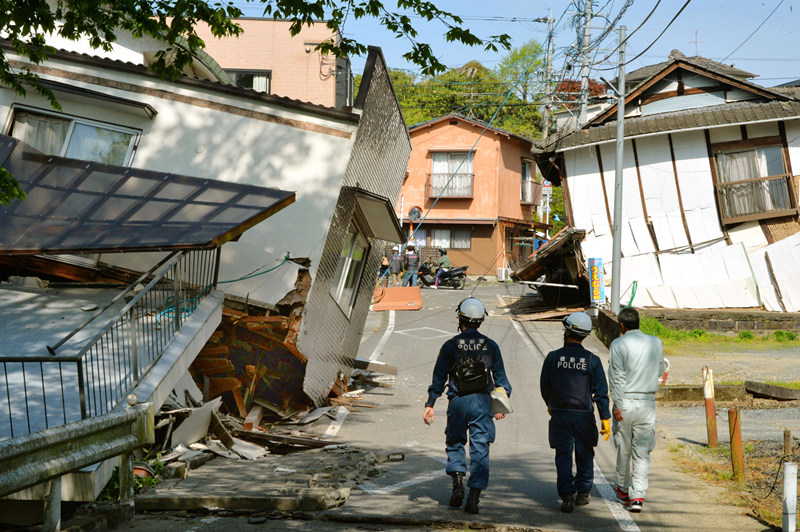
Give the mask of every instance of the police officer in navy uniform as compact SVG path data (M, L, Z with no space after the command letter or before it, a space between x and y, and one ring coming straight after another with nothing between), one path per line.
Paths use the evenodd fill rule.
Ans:
M565 329L563 347L548 354L544 362L540 378L541 393L551 416L549 424L549 445L556 451L555 462L557 470L557 491L563 502L561 508L562 512L572 512L575 505L582 506L588 504L590 499L589 493L593 484L593 468L594 448L598 442L598 430L594 418L594 404L596 402L602 425L600 432L607 441L610 433L610 416L608 390L605 373L600 359L582 346L582 342L592 331L591 317L582 312L573 312L562 321ZM575 455L576 475L572 471L573 449Z
M502 386L510 397L511 387L506 376L500 350L497 343L477 331L486 314L483 304L477 298L467 298L458 305L459 334L445 343L440 350L434 369L432 383L429 388L423 416L424 423L431 425L434 419L434 404L444 391L446 383L448 388L447 425L445 429L447 462L446 471L452 478L453 487L449 505L453 507L460 507L464 498L463 479L467 471L465 445L469 440L470 472L467 484L470 489L465 508L466 513L477 514L480 494L487 487L489 478L489 448L495 437L494 419L503 419L503 414L492 414L490 391L498 386ZM482 389L471 393L460 391L457 382L457 365L466 358L480 359L485 367L487 378Z

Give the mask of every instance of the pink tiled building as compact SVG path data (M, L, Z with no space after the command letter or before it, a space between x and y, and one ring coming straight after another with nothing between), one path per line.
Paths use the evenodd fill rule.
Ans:
M241 36L221 39L214 37L206 27L198 27L198 33L205 43L205 51L219 63L237 85L259 91L331 107L339 108L352 105L353 80L349 60L322 54L314 48L320 43L332 38L339 39L321 22L303 28L299 34L292 36L289 31L290 21L256 18L244 18L235 20L244 30Z

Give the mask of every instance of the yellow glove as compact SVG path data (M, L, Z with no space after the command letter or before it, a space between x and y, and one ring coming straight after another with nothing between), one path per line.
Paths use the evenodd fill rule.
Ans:
M602 425L602 429L600 430L600 434L604 436L604 441L608 441L611 431L610 423L610 419L605 419L601 420Z

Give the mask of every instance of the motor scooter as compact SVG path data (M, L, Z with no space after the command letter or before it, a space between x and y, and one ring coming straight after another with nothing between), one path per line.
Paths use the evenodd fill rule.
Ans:
M463 289L466 284L466 274L467 266L455 267L445 269L441 274L439 278L439 286L447 286L456 289ZM420 265L418 275L418 282L422 287L426 287L435 285L436 273L436 265L430 262L425 262Z

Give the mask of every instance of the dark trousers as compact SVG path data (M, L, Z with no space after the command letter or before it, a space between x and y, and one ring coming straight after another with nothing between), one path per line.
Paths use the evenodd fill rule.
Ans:
M489 448L495 437L494 417L491 412L491 399L488 393L476 393L460 397L456 396L450 397L447 412L447 425L445 429L447 462L445 471L449 474L457 472L466 473L466 456L465 445L469 440L469 466L470 474L467 483L468 487L483 490L488 486L489 474Z
M562 412L554 411L549 422L549 445L556 451L555 460L557 472L557 488L560 498L576 492L585 492L591 490L593 483L593 467L594 449L598 441L598 432L593 412ZM576 472L573 476L573 451Z

